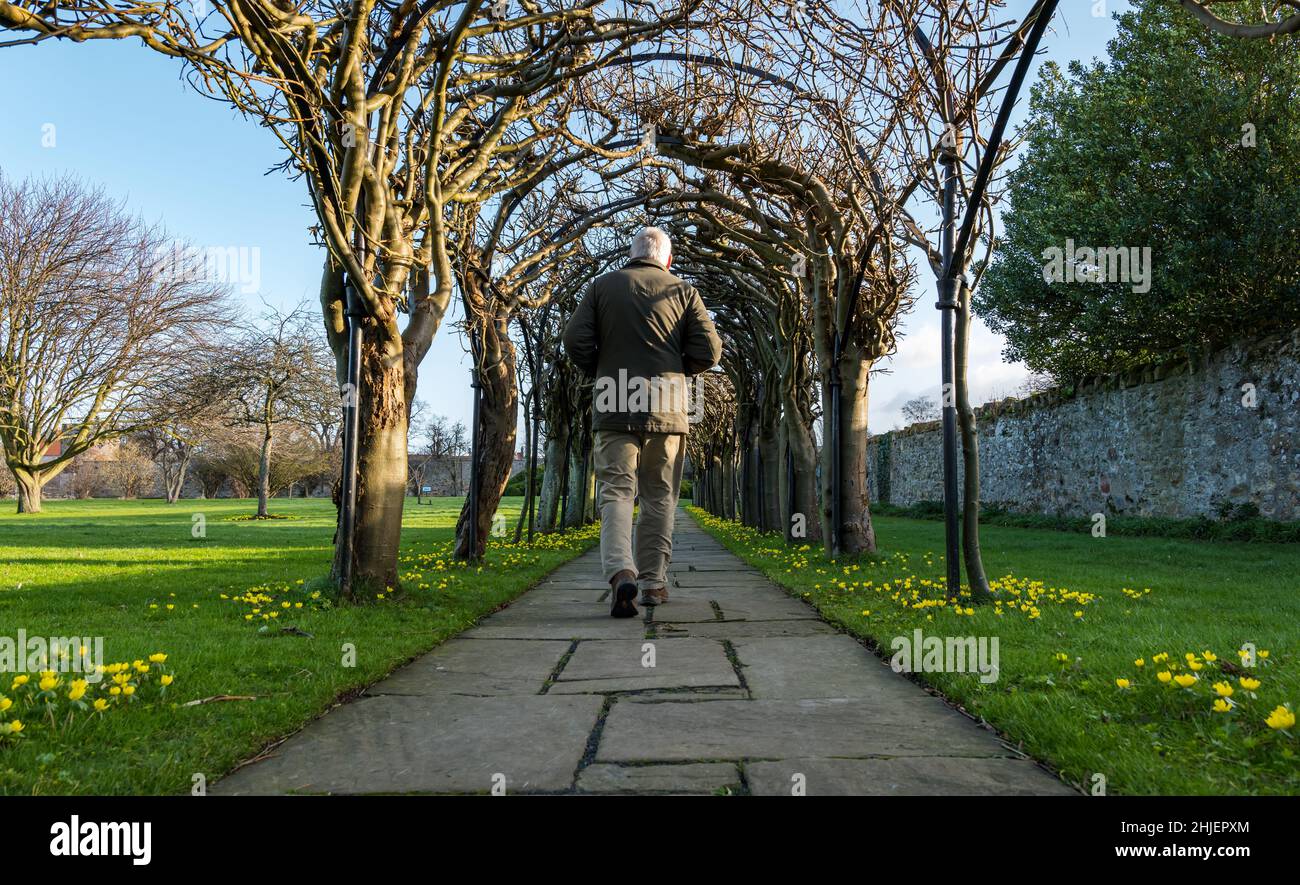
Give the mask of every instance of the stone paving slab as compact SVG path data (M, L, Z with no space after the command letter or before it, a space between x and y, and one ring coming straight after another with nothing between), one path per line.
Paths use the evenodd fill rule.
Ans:
M739 679L721 644L714 640L685 638L673 640L608 641L580 643L549 691L553 694L623 691L663 688L716 686L740 687ZM643 666L652 652L654 667Z
M752 795L791 795L798 778L807 796L944 796L967 795L1077 795L1075 791L1043 771L1032 760L1007 758L912 757L887 759L800 759L769 762L752 762L744 765L749 788Z
M729 639L775 636L813 636L834 635L838 632L824 621L807 619L788 620L732 621L692 622L655 621L656 632L661 636L681 636Z
M214 794L325 793L333 794L490 792L495 774L505 775L506 792L569 790L602 703L600 697L504 697L482 698L448 695L435 698L386 696L360 699L340 706L285 742L270 758L244 768L214 784Z
M577 784L579 792L644 794L649 793L666 793L682 795L715 794L723 790L739 791L741 779L737 765L725 763L695 763L687 764L624 766L605 764L593 764L580 773Z
M1013 754L993 736L934 698L924 698L925 703L903 706L890 703L867 704L857 699L719 701L710 703L670 702L639 702L631 698L616 702L607 717L595 761L633 762L738 759L778 759L805 755L814 747L818 756L858 758L873 756L1005 756Z
M736 638L734 645L752 696L759 699L841 698L885 699L901 702L921 700L926 704L935 701L922 688L894 673L886 664L849 636L841 634L797 637Z
M681 623L715 621L719 619L713 607L707 599L701 598L688 598L674 594L667 604L653 607L651 617L654 622L666 621Z
M366 690L368 695L429 695L452 694L483 695L534 695L539 693L571 645L569 641L545 641L523 640L511 644L506 655L500 644L469 638L456 637Z

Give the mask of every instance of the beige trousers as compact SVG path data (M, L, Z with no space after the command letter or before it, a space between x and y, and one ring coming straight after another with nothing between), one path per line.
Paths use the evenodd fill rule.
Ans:
M672 532L683 467L685 435L680 434L599 430L594 439L594 462L601 519L601 553L604 572L607 581L620 571L628 570L636 574L640 590L664 588L672 550ZM633 539L633 518L634 500L640 505Z

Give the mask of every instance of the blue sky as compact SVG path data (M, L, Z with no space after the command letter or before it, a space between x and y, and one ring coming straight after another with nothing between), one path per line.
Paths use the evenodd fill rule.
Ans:
M261 311L262 300L286 309L305 299L314 307L322 254L308 242L307 229L314 221L303 184L267 171L284 157L273 136L220 103L198 95L180 79L181 64L144 49L137 41L108 41L74 45L51 42L0 50L0 81L15 85L6 91L5 124L0 130L0 170L11 177L70 172L101 186L147 220L164 224L172 235L200 246L256 248L260 253L260 291L239 297L251 316ZM899 424L899 407L912 397L938 390L938 317L924 290L913 313L902 322L904 337L886 375L877 375L872 385L870 417L873 433ZM1052 30L1045 39L1046 56L1059 62L1105 55L1105 43L1115 33L1111 13L1128 9L1127 0L1063 0ZM469 360L459 337L449 326L453 315L438 336L421 369L418 393L432 412L468 422L470 413ZM971 363L972 391L977 400L1012 393L1026 375L1024 368L1002 362L1002 341L980 325L973 333ZM1024 14L1031 0L1010 0L1007 16ZM922 267L921 284L929 289L928 269Z

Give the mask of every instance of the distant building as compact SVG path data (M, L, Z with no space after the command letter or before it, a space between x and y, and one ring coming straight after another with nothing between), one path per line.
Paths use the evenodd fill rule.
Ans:
M442 458L433 458L421 462L422 455L411 453L409 457L415 479L413 492L432 497L457 497L466 495L469 488L471 472L471 460L467 454ZM509 476L513 477L526 468L526 459L523 450L517 450L511 467Z

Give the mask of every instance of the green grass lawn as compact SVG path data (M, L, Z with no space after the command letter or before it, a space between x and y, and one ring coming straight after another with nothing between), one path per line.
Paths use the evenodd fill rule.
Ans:
M831 562L816 549L788 547L778 535L764 535L693 508L691 513L730 549L820 609L824 616L891 656L894 637L914 635L998 637L1001 677L984 685L974 673L937 672L918 677L1089 792L1103 775L1108 794L1300 794L1300 728L1273 729L1266 721L1279 704L1300 712L1300 546L1109 537L997 526L982 529L986 570L998 584L996 606L943 605L943 523L901 518L876 518L879 554ZM1215 712L1216 682L1231 689L1230 712ZM1256 647L1255 667L1244 670L1238 651L1247 642ZM1260 680L1253 695L1240 681ZM1197 677L1186 689L1175 680Z
M330 561L335 508L323 499L273 499L272 512L290 518L264 521L239 521L256 509L248 500L186 500L171 506L159 501L47 501L42 514L0 513L0 637L102 636L106 663L144 661L148 674L131 668L134 700L108 694L110 679L89 688L81 705L102 697L110 705L104 713L75 709L67 697L76 674L62 674L52 721L37 698L39 675L14 689L14 675L0 675L0 696L17 702L0 715L0 722L24 721L21 738L0 739L0 794L187 793L198 773L211 782L272 741L299 728L330 705L467 627L594 542L594 528L541 537L533 547L492 539L482 567L456 564L449 555L460 499L439 499L430 507L407 501L402 547L402 586L396 593L352 607L333 607L324 588ZM503 503L511 538L520 499ZM203 513L207 537L192 538L192 515ZM219 695L256 698L185 705ZM165 663L148 663L153 653L167 654ZM163 672L175 681L162 691Z

